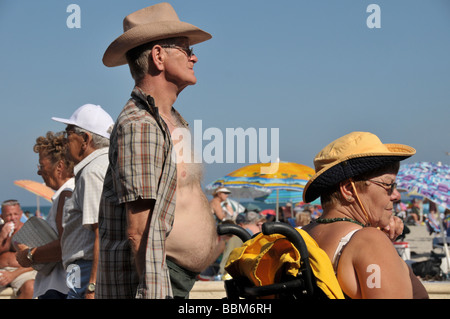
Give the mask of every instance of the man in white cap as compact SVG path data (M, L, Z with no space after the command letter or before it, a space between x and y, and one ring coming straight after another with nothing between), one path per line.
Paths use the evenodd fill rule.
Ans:
M66 131L68 142L68 154L75 162L74 172L75 178L75 186L72 197L66 200L64 208L63 221L63 231L61 239L62 261L67 273L67 283L69 287L68 299L93 299L95 295L95 287L97 270L98 250L98 217L100 201L103 188L104 177L109 163L108 158L109 138L114 122L110 115L98 105L87 104L78 108L69 119L55 118L51 119L67 124Z
M111 43L104 55L103 62L106 66L111 67L128 64L136 85L127 104L118 118L111 136L110 164L106 177L99 227L101 241L100 246L99 275L97 282L96 298L185 298L195 282L195 276L212 263L217 256L218 239L207 199L200 187L201 169L194 163L176 162L172 156L173 144L171 134L177 128L186 128L187 124L173 106L180 92L197 81L193 68L198 59L189 46L208 40L212 35L190 24L180 21L170 3L160 3L129 14L123 21L124 33Z

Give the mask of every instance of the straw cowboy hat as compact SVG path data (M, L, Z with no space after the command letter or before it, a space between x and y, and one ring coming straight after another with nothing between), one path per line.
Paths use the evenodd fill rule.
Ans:
M126 56L125 55L127 51L143 44L158 40L176 37L188 37L191 46L213 38L210 34L188 23L180 21L173 7L168 3L160 3L137 11L126 16L123 22L123 27L124 33L114 40L106 50L103 57L103 62L105 66L112 67L127 64Z
M305 202L310 202L314 200L331 187L345 180L376 169L386 164L403 160L415 154L415 149L409 146L400 144L383 144L377 136L371 133L365 132L352 132L332 142L315 156L314 163L316 174L309 180L304 189L303 198Z

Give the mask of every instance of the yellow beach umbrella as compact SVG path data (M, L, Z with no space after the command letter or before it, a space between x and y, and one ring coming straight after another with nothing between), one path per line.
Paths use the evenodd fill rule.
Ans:
M211 183L208 187L212 189L222 186L229 187L229 185L233 185L235 187L250 188L270 190L273 192L278 192L281 190L285 190L303 192L304 187L308 181L315 173L314 169L305 165L291 162L277 162L275 163L261 163L253 164L242 167ZM279 196L277 196L276 204L277 216L278 221L278 212Z
M27 190L31 192L36 195L37 195L37 210L39 211L40 206L39 203L39 197L41 197L45 199L50 202L52 202L52 195L53 197L55 191L43 183L41 183L31 180L15 180L14 184Z

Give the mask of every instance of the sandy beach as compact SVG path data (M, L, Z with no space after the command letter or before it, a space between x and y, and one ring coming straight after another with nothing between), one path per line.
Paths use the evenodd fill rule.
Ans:
M425 225L421 225L413 226L408 225L410 232L408 235L407 233L404 241L409 243L409 246L411 254L411 260L418 261L422 261L429 258L431 250L433 250L432 243L434 237L439 236L435 234L430 235ZM440 252L440 250L436 248L435 252Z
M411 260L417 262L423 261L429 259L432 251L438 254L445 254L444 249L442 248L433 248L433 239L437 237L441 238L441 235L434 233L430 235L425 225L421 225L413 226L408 225L410 233L406 235L404 241L408 242L411 256Z

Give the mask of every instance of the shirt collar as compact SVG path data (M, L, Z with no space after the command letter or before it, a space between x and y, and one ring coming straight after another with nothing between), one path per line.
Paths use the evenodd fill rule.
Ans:
M148 108L151 114L160 122L161 122L161 118L159 114L159 110L157 106L155 105L154 98L150 95L145 93L142 89L137 86L135 86L132 92L132 96L138 99L145 104ZM189 125L187 122L176 109L172 106L172 111L179 120L184 127L188 127Z
M64 183L53 195L51 199L52 199L52 202L56 200L60 195L62 191L67 189L72 191L75 185L74 178L75 177L72 177Z
M81 161L77 164L76 164L74 168L74 172L75 176L86 166L93 160L98 157L104 154L108 154L109 148L110 147L106 147L104 148L98 149L94 151Z

